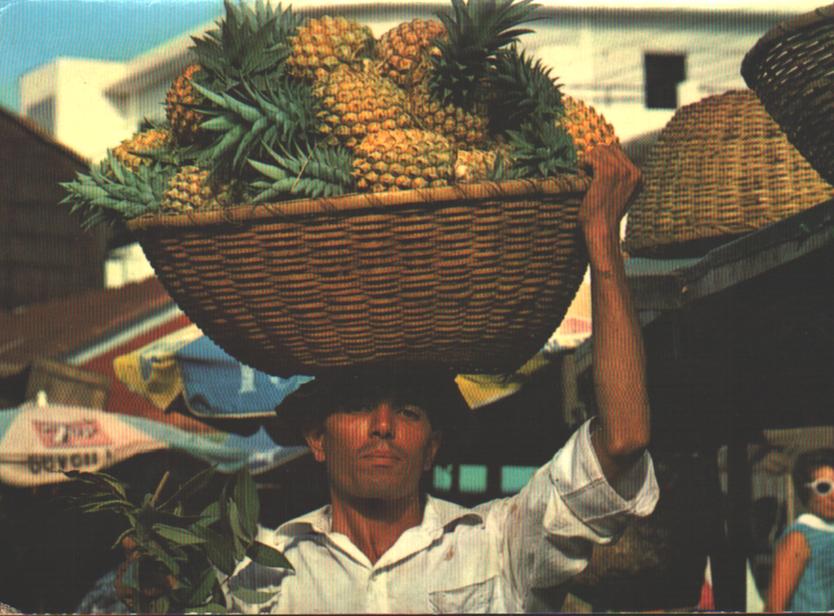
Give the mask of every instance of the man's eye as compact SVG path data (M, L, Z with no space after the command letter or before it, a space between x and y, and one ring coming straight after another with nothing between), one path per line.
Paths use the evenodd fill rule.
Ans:
M413 407L403 407L399 409L399 413L404 416L416 420L421 419L423 414L421 410Z

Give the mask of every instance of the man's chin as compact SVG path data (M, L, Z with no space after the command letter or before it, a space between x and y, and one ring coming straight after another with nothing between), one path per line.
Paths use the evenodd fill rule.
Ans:
M363 482L357 491L356 496L364 499L386 501L398 501L410 495L412 491L404 489L402 481L393 480L391 481L380 478L374 478Z

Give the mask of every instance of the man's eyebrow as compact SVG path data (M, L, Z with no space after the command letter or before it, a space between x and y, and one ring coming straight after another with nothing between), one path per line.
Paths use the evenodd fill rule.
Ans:
M424 406L418 403L406 401L405 402L397 403L397 406L404 408L415 409L419 410L422 412L427 414L428 412Z

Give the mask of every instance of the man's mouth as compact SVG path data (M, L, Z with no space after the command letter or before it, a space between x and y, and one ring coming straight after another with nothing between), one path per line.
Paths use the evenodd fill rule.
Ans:
M383 460L392 461L399 460L400 456L392 450L388 449L371 449L360 454L360 458L375 460Z

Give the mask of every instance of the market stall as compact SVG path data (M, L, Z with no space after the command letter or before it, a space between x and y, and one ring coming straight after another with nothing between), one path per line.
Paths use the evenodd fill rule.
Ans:
M716 604L719 609L745 609L746 562L750 553L751 495L751 467L747 455L748 445L764 441L763 430L831 425L829 403L834 393L834 342L829 290L834 279L834 201L827 202L710 251L701 258L677 259L631 258L627 263L628 276L644 328L649 364L649 383L653 406L653 437L655 450L689 452L703 456L708 476L701 507L710 513L710 540L702 546L711 557ZM589 389L590 344L580 345L575 354L582 396L592 405ZM719 447L728 446L726 495L722 495L716 458Z

